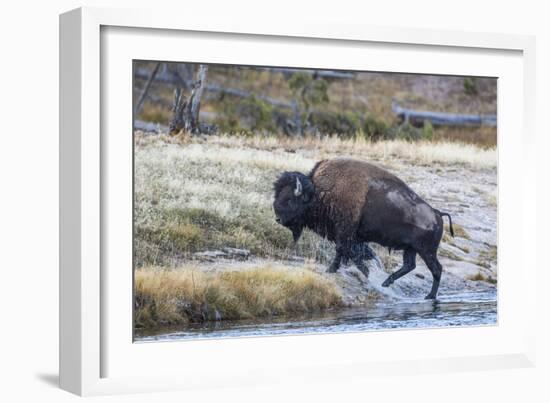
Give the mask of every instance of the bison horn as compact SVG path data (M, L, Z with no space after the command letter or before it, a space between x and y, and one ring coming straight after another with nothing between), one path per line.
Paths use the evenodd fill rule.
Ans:
M300 178L296 178L296 187L294 191L295 196L298 197L302 194L302 185L299 179Z

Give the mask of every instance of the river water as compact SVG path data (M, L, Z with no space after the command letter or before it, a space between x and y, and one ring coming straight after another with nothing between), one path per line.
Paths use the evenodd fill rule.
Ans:
M324 333L357 332L390 329L430 328L456 326L476 326L497 325L497 303L495 290L487 292L464 293L444 296L435 301L429 301L414 299L379 303L366 307L345 308L328 312L300 316L271 318L260 320L244 320L211 322L178 328L165 328L147 332L136 330L135 342L173 341L202 338L220 338Z

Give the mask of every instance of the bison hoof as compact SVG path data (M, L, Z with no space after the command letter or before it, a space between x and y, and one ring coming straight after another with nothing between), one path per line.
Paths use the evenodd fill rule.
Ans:
M369 270L365 268L364 269L360 269L360 270L364 275L368 280L369 274Z
M328 273L336 273L338 271L339 267L331 265L326 271Z
M387 277L389 278L387 279L382 283L382 287L388 287L393 283L393 279L391 277Z
M426 295L425 300L432 300L436 298L436 296L430 293L431 294Z

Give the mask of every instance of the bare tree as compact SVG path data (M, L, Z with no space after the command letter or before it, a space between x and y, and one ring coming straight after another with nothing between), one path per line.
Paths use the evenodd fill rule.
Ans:
M151 72L142 91L138 100L134 111L134 115L137 116L141 110L143 103L146 98L151 85L155 78L158 72L158 71L161 64L160 62L155 64L155 66Z
M182 89L179 84L174 91L174 100L172 110L172 118L169 125L170 133L176 133L182 130L192 133L198 133L200 128L199 123L200 104L206 81L208 66L200 64L195 81L192 86L188 100L184 97Z
M178 86L174 91L174 99L172 109L172 118L169 124L169 131L172 135L184 129L185 125L184 111L186 110L187 101L183 95L182 88Z
M193 132L197 131L199 124L199 117L200 105L201 99L206 81L206 77L208 69L208 65L204 65L200 64L197 75L197 79L194 84L191 94L189 103L189 107L188 118L186 122L186 130Z

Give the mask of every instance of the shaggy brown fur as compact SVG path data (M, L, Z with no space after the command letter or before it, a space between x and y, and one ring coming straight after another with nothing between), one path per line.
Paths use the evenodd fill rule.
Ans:
M330 219L339 222L342 227L342 240L352 237L360 222L361 217L367 198L370 181L379 178L401 182L398 178L376 166L362 161L348 158L338 158L329 160L323 160L317 163L308 176L315 186L315 195L319 203L320 211L329 213ZM329 240L336 240L336 233Z

